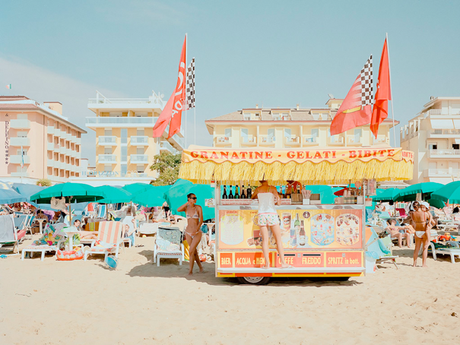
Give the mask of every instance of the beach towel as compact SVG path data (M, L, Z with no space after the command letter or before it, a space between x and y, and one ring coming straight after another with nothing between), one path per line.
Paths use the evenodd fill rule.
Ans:
M34 241L32 245L36 246L45 245L50 246L54 246L56 245L65 238L65 233L61 230L64 228L64 224L54 224L56 225L47 224L44 230L43 235L42 237L37 240Z

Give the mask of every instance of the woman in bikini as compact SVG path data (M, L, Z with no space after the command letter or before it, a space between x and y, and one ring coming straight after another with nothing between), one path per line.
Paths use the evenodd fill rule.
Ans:
M413 267L416 267L419 252L421 247L423 246L422 263L423 267L427 267L426 262L428 250L428 247L430 243L430 232L432 225L432 215L428 212L429 206L426 202L421 202L419 207L414 210L411 215L412 224L415 230L415 246L413 258L414 260Z
M203 223L203 216L202 207L196 204L197 198L195 194L191 193L187 195L188 200L186 204L183 205L176 210L179 212L185 212L187 220L187 226L185 230L186 239L189 244L189 264L190 266L189 275L193 275L194 260L197 264L199 266L200 272L203 272L203 268L198 255L196 248L200 242L202 235L200 228Z
M270 268L269 251L269 238L268 229L269 227L276 241L278 253L281 261L281 267L284 268L292 267L285 263L284 254L284 249L282 245L282 241L278 215L275 209L275 203L280 206L280 197L275 187L269 186L267 181L260 181L262 185L256 189L251 198L256 199L257 198L259 202L258 219L258 223L262 237L262 249L265 261L264 269Z

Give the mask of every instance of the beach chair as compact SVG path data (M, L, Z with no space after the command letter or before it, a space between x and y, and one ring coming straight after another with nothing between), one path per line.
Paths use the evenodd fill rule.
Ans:
M55 252L63 247L63 244L65 240L65 234L62 230L65 225L63 224L58 224L50 225L52 224L47 224L41 238L33 242L32 245L26 247L22 249L22 260L24 260L26 253L29 252L30 254L30 258L32 257L33 253L37 252L41 253L41 261L43 261L46 252Z
M138 231L138 235L153 235L157 233L159 227L159 223L142 223Z
M157 266L160 266L160 262L161 258L174 258L179 260L179 264L182 265L182 261L184 260L184 247L182 243L182 234L179 228L159 228L157 234L154 250L153 259L153 263L157 263Z
M20 242L23 238L25 234L25 230L21 230L23 233L21 238L19 238L17 230L14 223L14 217L11 213L10 215L4 215L0 216L0 248L12 246L12 252L14 255L18 255L18 247Z
M436 244L432 242L430 242L430 247L433 257L434 260L437 260L437 255L450 255L452 264L453 263L455 263L455 256L459 257L460 259L460 251L459 242L455 241L448 241L447 243L452 247L440 248L436 248Z
M99 204L101 205L98 205L98 209L97 218L100 218L104 219L106 218L107 210L107 206L103 204Z
M121 222L104 221L99 223L98 239L92 241L90 248L86 248L84 256L84 260L86 261L89 255L97 254L101 254L105 255L104 260L106 259L109 254L115 254L115 257L118 257L119 249L123 241L122 236L121 238L123 225Z
M381 249L384 254L384 255L379 257L377 260L377 264L380 264L385 262L389 262L394 264L397 269L399 269L398 264L397 266L396 259L400 256L396 256L392 254L392 250L393 244L390 236L387 236L383 238L378 240L380 249Z

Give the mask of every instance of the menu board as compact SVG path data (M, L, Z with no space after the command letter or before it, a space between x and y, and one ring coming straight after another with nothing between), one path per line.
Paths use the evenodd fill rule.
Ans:
M362 209L322 209L292 210L278 210L278 217L283 245L287 249L341 249L341 250L362 248ZM218 249L261 249L262 236L258 220L257 210L219 210L219 236ZM273 249L277 247L272 233L269 229L269 246Z

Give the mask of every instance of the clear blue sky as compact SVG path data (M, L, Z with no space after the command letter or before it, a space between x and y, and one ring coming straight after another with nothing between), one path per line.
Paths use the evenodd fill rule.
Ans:
M12 91L1 85L0 94L23 94L39 101L58 100L64 102L64 112L72 120L84 128L84 118L93 114L86 108L87 98L95 96L95 89L101 90L109 97L148 97L152 90L164 93L166 100L175 86L180 49L185 33L189 34L188 57L196 56L198 145L211 145L211 137L205 129L204 120L256 104L273 107L293 107L298 103L306 108L324 106L330 92L337 98L344 98L370 53L374 54L374 71L376 75L385 33L389 34L392 81L396 119L404 123L418 112L431 96L459 96L460 64L460 38L460 1L187 1L152 1L130 0L96 1L92 0L66 1L5 1L1 5L0 20L3 29L0 38L0 85L13 84ZM92 145L86 144L82 154L93 158Z

